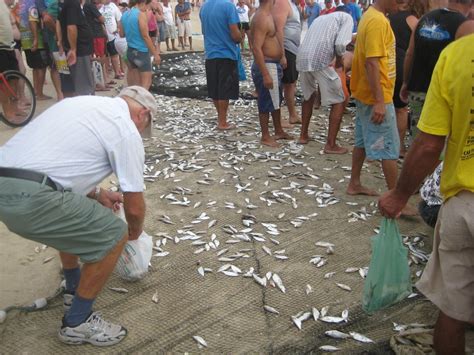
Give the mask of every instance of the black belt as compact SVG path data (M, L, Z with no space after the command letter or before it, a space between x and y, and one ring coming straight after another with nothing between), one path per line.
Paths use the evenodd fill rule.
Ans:
M63 191L63 187L59 184L56 183L45 174L29 170L14 168L10 168L0 167L0 177L15 178L30 181L36 182L40 184L44 183L45 185L50 187L56 191Z

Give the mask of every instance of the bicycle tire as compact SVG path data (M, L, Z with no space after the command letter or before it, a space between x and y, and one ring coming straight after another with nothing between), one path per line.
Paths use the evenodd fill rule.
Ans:
M27 92L31 102L28 110L22 118L14 121L10 119L4 114L3 109L0 112L0 118L3 122L12 127L20 127L24 126L30 122L34 115L36 107L36 98L33 86L27 77L21 73L17 71L13 70L9 70L2 73L6 81L15 80L13 79L21 80L24 84L24 91ZM0 81L0 85L4 85L2 81ZM11 90L11 87L7 88Z

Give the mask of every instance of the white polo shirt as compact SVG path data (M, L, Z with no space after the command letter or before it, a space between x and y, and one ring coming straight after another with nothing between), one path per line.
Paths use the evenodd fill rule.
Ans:
M123 99L91 96L80 96L74 98L66 99L54 105L40 115L20 131L0 148L0 166L27 169L47 174L51 179L76 193L86 195L99 183L113 172L117 175L122 192L143 192L144 149L141 137L130 116L128 106Z

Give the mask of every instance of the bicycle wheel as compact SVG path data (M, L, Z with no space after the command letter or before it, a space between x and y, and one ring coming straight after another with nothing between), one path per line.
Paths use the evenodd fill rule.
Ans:
M36 106L36 99L33 87L31 83L25 75L17 71L5 71L0 76L0 99L1 104L0 119L8 125L14 127L20 127L26 125L32 118L34 114Z

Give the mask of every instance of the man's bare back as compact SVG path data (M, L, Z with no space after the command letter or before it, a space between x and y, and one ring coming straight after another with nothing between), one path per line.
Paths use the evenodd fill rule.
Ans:
M251 32L251 38L263 37L263 42L261 46L261 49L265 58L265 59L276 60L280 60L283 54L280 44L276 35L276 29L273 17L270 11L261 7L256 11L256 12L252 21Z

